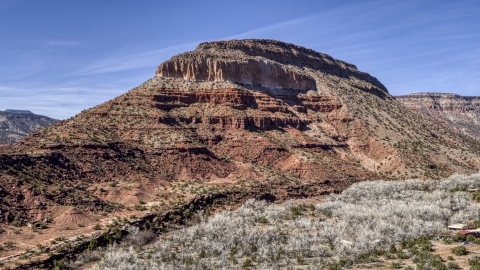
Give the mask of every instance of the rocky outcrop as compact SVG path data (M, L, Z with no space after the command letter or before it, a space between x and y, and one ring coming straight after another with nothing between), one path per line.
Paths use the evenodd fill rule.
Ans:
M261 111L280 112L288 112L288 106L292 106L297 110L304 112L309 109L325 113L341 108L341 104L333 97L325 96L291 95L276 95L275 97L262 93L258 93L232 88L228 89L203 90L183 91L179 91L175 89L160 89L159 93L152 96L153 101L157 102L156 107L163 110L169 110L181 107L187 107L196 103L205 103L222 106L229 106L238 110L257 109Z
M461 96L456 94L438 93L416 93L396 97L396 99L410 109L431 118L440 123L459 132L478 140L480 140L480 97L466 96Z
M303 90L316 89L316 82L308 70L320 70L329 74L342 77L353 77L370 82L382 91L387 92L386 88L373 77L366 73L361 72L353 65L303 47L272 40L231 40L233 41L203 43L199 45L195 51L177 55L160 65L155 76L166 77L174 77L196 82L207 81L218 81L229 80L240 84L273 88L296 89Z
M311 89L315 89L315 80L310 77L287 69L279 65L269 61L256 61L252 60L230 61L220 60L198 56L193 62L188 56L183 59L173 59L161 65L157 72L157 76L170 77L177 77L196 82L203 81L222 81L227 80L236 82L241 84L259 86L271 88L286 88L306 90Z

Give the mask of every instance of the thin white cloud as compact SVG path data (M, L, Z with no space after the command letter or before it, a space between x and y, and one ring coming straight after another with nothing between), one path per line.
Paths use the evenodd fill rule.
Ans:
M79 43L78 41L74 41L60 40L56 40L46 39L44 43L47 46L71 46L78 45Z
M2 97L0 100L0 110L8 108L13 109L17 109L21 108L30 110L37 114L46 115L53 118L60 119L65 119L79 113L81 110L95 106L103 102L108 100L124 91L107 88L95 87L89 88L61 87L28 89L27 87L16 87L0 86L0 94ZM25 95L30 98L25 99Z
M0 83L0 110L7 108L15 109L20 108L28 109L35 113L45 115L58 119L65 119L77 114L84 109L90 108L100 104L122 94L135 87L149 78L148 76L134 75L130 75L112 80L110 75L104 76L85 76L64 78L67 80L39 82L24 81ZM115 73L114 78L118 77ZM111 82L106 85L105 82Z
M184 52L197 46L200 42L191 42L189 43L181 44L160 49L127 55L119 56L117 55L111 56L95 62L83 69L72 73L67 74L64 76L78 76L100 74L112 73L143 68L158 66L162 61L167 59L176 54Z
M317 15L309 16L301 18L294 19L278 23L269 25L255 29L235 35L224 38L220 40L240 39L243 38L247 38L273 30L279 29L292 25L298 24L304 22L309 21L319 16L318 13Z
M0 81L8 81L22 79L30 76L37 73L42 69L42 65L40 64L36 66L28 69L24 72L23 73L19 72L12 76L4 78L5 79L0 79Z
M450 19L451 18L458 18L465 17L476 16L480 15L480 13L478 13L474 14L462 15L450 17L446 17Z
M174 55L193 49L202 41L195 41L169 47L126 55L122 52L118 52L110 56L95 62L88 66L78 71L67 74L64 76L77 76L113 73L150 67L156 67L163 61ZM215 40L224 40L248 38L265 38L268 36L276 37L270 33L281 31L284 34L282 30L289 27L294 27L311 23L314 21L325 19L325 17L332 18L346 12L346 8L341 8L332 11L328 11L267 25L238 34L217 39ZM316 31L315 34L318 35L322 32L333 32L336 30L346 28L359 22L351 21L340 26L325 28L320 31ZM360 8L369 10L373 3L360 4L347 8L348 12L352 12ZM295 30L295 36L302 35L308 37L312 35L311 31L302 34ZM371 20L372 16L365 16L360 20Z

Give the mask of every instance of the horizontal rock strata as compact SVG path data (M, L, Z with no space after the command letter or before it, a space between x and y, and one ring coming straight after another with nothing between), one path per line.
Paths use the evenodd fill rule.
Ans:
M456 94L436 93L418 93L406 95L398 96L395 98L410 109L431 118L440 123L446 126L473 138L480 140L480 97L468 96L461 96Z

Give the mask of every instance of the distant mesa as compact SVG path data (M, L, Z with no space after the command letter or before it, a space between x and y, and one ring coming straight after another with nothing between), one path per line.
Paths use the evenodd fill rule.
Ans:
M19 114L32 114L34 113L29 110L22 110L10 109L6 109L5 112Z
M413 111L414 111L430 118L445 126L457 131L476 140L480 140L480 96L461 96L456 94L444 93L415 93L394 97L400 102Z
M35 114L29 110L24 110L8 109L4 111L0 111L0 145L5 144L16 144L26 136L35 130L39 129L39 128L53 124L60 120L53 119L46 116L38 115Z

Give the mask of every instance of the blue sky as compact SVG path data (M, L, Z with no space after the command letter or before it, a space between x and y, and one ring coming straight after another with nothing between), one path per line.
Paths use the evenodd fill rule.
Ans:
M1 0L0 8L0 109L27 109L37 113L60 119L66 119L84 110L122 94L153 76L158 65L176 54L194 49L202 41L253 38L275 39L304 46L354 64L360 69L378 78L393 95L417 92L445 92L466 95L480 95L480 4L479 0L431 1L414 0L394 1L259 1L180 1L89 1L46 1Z

